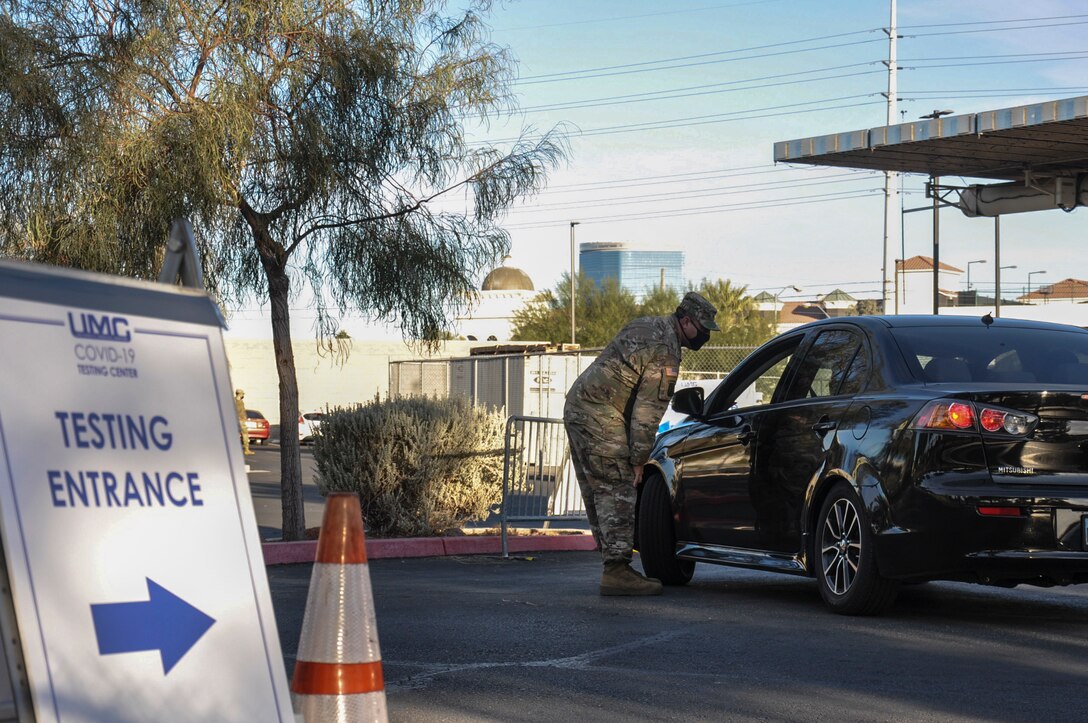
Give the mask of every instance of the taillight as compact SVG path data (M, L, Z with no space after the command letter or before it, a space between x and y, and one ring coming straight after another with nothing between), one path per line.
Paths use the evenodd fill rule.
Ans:
M1031 431L1039 418L1034 415L1001 408L986 407L978 408L973 403L957 400L936 400L927 404L916 417L913 427L924 429L966 430L976 430L976 421L983 431L989 433L1003 433L1018 436L1026 435Z
M978 505L977 510L980 515L985 516L1008 517L1018 517L1023 515L1022 509L1018 507L999 506L989 505Z
M970 403L943 400L939 400L928 403L917 416L914 426L918 428L933 429L952 429L965 430L974 428L974 415Z

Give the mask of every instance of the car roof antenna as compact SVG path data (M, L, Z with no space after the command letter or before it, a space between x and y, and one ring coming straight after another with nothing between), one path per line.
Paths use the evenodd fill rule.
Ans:
M989 312L983 316L981 320L984 325L988 327L994 323L994 317Z

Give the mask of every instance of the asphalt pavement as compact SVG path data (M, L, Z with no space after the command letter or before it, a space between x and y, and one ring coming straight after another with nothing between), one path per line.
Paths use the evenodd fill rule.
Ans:
M818 721L1088 721L1088 710L1079 695L1088 687L1088 586L1049 589L1022 587L1009 590L956 583L934 583L904 587L894 608L878 618L842 617L826 611L812 579L698 564L692 584L650 598L603 598L597 595L601 559L591 551L517 554L507 559L492 555L370 560L368 567L373 587L390 720L428 723L472 721L710 721L733 720ZM310 563L267 567L286 673L292 675L312 568ZM250 484L263 540L280 535L278 447L270 444L248 458ZM303 458L307 526L319 526L324 503L313 479L313 454L304 447Z
M251 444L252 455L246 456L247 474L261 539L266 542L282 539L282 525L280 449L278 444L271 442L262 445ZM324 506L324 498L321 494L315 480L316 466L311 447L304 445L301 449L304 515L306 528L320 527Z
M368 567L373 587L390 720L427 723L481 721L1088 721L1083 695L1088 678L1088 587L1001 589L955 583L933 583L904 588L896 605L884 617L846 617L827 612L812 579L699 564L692 584L649 598L602 598L595 592L601 566L596 552L556 552L513 557L477 556L371 561ZM293 670L311 565L268 567L286 669Z

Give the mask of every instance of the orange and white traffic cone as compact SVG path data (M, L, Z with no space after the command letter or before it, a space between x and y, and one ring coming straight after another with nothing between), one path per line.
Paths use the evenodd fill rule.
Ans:
M291 689L295 711L307 722L387 721L383 676L360 504L357 495L350 493L330 493L327 498L309 590Z

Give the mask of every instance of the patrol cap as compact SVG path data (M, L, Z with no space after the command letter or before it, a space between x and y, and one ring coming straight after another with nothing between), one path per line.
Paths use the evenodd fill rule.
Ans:
M710 331L716 331L721 330L715 320L717 309L706 299L695 291L686 293L677 309L679 315L686 315L693 319L706 329Z

